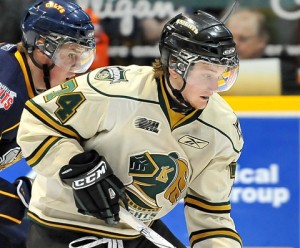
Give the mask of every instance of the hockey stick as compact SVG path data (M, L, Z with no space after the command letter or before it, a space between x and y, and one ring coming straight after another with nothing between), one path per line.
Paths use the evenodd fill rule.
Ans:
M230 8L229 6L227 10L226 11L226 12L220 20L222 21L220 22L226 23L228 19L232 14L239 6L240 3L239 0L235 0L235 1Z
M141 221L128 212L127 210L120 206L120 210L119 215L122 220L134 229L136 230L146 238L158 247L163 248L176 248L176 247L172 245L172 244L146 225Z

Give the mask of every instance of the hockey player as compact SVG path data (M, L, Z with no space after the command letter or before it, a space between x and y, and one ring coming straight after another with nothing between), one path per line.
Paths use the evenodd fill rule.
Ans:
M0 162L1 170L20 160L22 156L21 150L16 141L16 137L23 108L27 100L48 89L64 82L70 78L74 77L76 73L83 73L88 69L92 62L95 54L94 29L89 17L77 4L61 0L39 1L29 8L24 17L21 27L23 33L22 42L15 44L1 43L0 49ZM22 232L24 223L21 224L30 197L31 181L25 177L20 177L13 184L0 177L0 239L1 247L25 247L25 240L26 235Z
M228 90L236 80L239 63L231 33L220 21L205 12L198 11L188 15L179 14L164 25L160 42L161 57L152 66L113 66L100 68L71 80L28 101L23 113L18 135L18 141L28 164L37 172L28 214L32 220L27 244L29 248L37 247L41 242L46 247L124 247L128 248L147 247L156 247L119 218L120 205L128 209L130 213L152 228L176 247L185 247L159 219L173 209L180 200L184 199L186 220L191 247L198 248L239 248L243 245L230 214L231 208L229 198L235 175L235 169L243 144L243 140L237 116L217 92Z

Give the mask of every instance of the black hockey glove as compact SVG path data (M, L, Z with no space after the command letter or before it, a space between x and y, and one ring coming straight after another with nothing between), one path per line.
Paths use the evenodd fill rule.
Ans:
M60 177L64 183L72 187L75 202L79 212L86 215L90 215L103 220L110 225L116 224L120 221L119 214L120 208L119 203L123 204L127 209L127 203L124 184L112 173L114 172L104 157L98 155L97 151L90 151L84 152L75 156L70 160L69 164L62 167L60 171Z

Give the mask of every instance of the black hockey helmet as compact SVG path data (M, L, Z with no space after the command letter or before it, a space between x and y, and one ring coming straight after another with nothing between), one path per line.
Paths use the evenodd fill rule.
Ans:
M176 70L185 80L191 66L197 62L201 61L226 67L225 71L218 83L218 91L224 91L229 89L235 81L238 73L239 62L233 37L230 31L226 28L225 24L220 21L213 16L205 12L199 10L191 14L187 15L179 14L166 23L163 29L159 45L161 56L161 62L165 70L169 67Z

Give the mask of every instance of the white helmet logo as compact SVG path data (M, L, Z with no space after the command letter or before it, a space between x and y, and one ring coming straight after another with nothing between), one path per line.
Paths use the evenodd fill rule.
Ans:
M229 55L235 52L235 47L232 47L228 49L224 51L223 50L223 55Z

